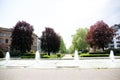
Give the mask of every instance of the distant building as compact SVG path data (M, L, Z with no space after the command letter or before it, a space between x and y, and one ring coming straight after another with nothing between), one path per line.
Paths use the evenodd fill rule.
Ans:
M33 37L34 41L33 39L33 44L31 48L32 50L37 51L37 41L38 37L34 32L32 36Z
M113 48L117 49L120 48L120 24L115 24L115 25L111 27L115 32L114 35L112 42L112 43L109 44L109 48Z
M8 50L9 49L11 44L11 40L12 28L6 28L0 27L0 44L5 43L3 44L7 45ZM37 35L33 33L33 36L32 34L34 41L33 39L33 44L31 48L31 50L32 50L36 51L37 49L37 40L38 36Z

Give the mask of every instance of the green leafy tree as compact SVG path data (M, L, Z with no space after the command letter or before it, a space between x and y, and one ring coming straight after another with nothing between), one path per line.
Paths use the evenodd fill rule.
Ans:
M11 47L11 51L18 51L22 54L30 51L31 49L31 47L33 43L33 36L32 38L33 30L33 26L28 23L24 21L18 21L20 22L16 22L18 23L14 26L11 37L12 38Z
M74 45L73 44L69 47L69 51L67 52L71 53L74 53L75 49L74 50Z
M61 38L60 45L60 52L62 53L66 53L66 48L63 38Z
M42 35L40 39L41 39L41 47L42 51L47 52L48 52L48 54L49 56L51 52L55 53L59 51L60 47L60 41L61 39L59 35L55 33L55 31L51 28L46 28L45 31L42 32Z
M79 28L76 32L75 36L74 34L73 37L72 43L74 47L74 49L79 50L83 50L87 48L88 46L86 42L85 43L85 39L88 29L86 28Z
M104 51L104 47L107 47L110 42L112 41L114 33L112 28L108 28L110 27L105 23L103 21L99 21L97 22L93 25L91 25L90 29L87 34L86 37L86 42L89 44L91 48L102 48Z

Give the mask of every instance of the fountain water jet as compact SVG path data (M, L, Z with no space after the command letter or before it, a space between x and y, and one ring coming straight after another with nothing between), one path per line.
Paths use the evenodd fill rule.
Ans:
M40 56L39 51L36 51L35 56L35 60L40 60Z
M6 54L5 58L7 61L10 60L10 53L8 52L6 52Z
M74 60L79 60L78 51L76 49L74 55Z
M109 57L111 61L115 61L113 60L115 59L113 50L111 50L110 53Z
M39 53L41 50L40 44L41 46L41 40L40 42L39 38L37 38L37 50L35 54L35 60L40 60L40 53Z

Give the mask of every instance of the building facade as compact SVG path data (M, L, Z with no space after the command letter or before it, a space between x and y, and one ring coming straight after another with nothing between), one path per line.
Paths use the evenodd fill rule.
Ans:
M11 44L11 40L12 28L6 28L0 27L0 44L4 44L5 44L9 51L9 49ZM37 35L33 33L32 38L33 36L33 44L31 48L31 50L32 50L36 51L37 49ZM0 45L1 46L3 45Z
M109 44L109 48L113 48L117 49L120 48L120 24L115 24L115 25L111 27L114 31L115 32L114 35L112 42L112 43Z

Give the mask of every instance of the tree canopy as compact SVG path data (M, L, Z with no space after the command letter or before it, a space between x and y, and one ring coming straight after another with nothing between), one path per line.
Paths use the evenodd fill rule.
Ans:
M74 37L73 38L72 43L75 49L80 50L86 49L88 46L86 42L85 43L85 39L88 29L86 28L80 28L76 30L76 34L72 36Z
M114 33L112 28L108 28L110 27L105 23L103 21L99 21L97 22L93 25L90 26L90 30L88 32L86 36L86 41L90 46L90 47L94 48L92 47L101 48L104 50L104 47L107 47L110 42L112 41Z
M54 53L59 51L60 47L60 43L61 37L51 28L47 27L45 30L45 31L42 32L41 41L41 47L42 51L48 52L48 54L49 56L52 51Z
M61 38L60 45L60 52L62 53L66 53L66 48L63 38Z
M17 50L18 51L23 54L24 53L25 53L31 50L31 47L33 43L33 36L32 38L33 30L33 26L28 23L24 21L20 21L18 22L17 22L13 29L11 37L12 38L11 47L11 51Z

